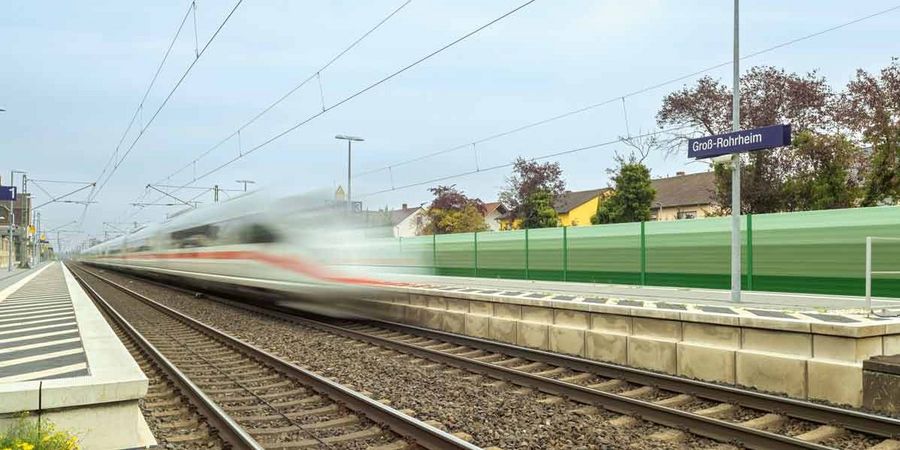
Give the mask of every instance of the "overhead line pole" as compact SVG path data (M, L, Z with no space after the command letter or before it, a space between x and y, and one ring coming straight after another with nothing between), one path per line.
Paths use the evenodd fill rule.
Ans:
M741 160L740 153L733 153L732 158L732 201L731 207L732 211L731 224L731 301L736 302L741 302L741 263L742 255L740 222L741 216ZM740 74L739 43L739 0L734 0L733 52L733 83L732 116L732 131L740 131Z

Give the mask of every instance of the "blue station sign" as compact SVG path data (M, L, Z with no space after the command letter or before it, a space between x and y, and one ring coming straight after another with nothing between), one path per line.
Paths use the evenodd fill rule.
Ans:
M16 186L0 186L0 201L15 201L16 197Z
M790 145L791 139L791 125L776 125L753 129L745 130L688 140L688 156L692 158L706 158L729 154L746 152L780 147Z

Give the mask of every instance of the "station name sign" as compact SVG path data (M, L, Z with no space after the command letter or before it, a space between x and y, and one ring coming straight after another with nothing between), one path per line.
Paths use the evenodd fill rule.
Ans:
M15 201L16 197L16 186L0 186L0 201Z
M791 139L791 125L776 125L748 130L744 130L723 134L692 139L688 140L688 156L692 158L706 158L729 154L746 152L780 147L790 145Z

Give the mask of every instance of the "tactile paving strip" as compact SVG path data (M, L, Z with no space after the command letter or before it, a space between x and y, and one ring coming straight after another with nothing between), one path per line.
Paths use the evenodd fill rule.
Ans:
M43 271L0 303L0 383L52 379L88 375L88 367L73 307L61 266L57 263Z

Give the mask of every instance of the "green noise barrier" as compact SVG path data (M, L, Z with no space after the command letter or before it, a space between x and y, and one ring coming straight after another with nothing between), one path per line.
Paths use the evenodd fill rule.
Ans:
M726 289L730 289L730 216L700 219L452 234L385 239L376 245L394 248L397 262L392 268L401 271L405 269L445 276L455 276ZM745 290L852 295L864 296L865 238L871 236L900 238L900 206L746 215L742 221L742 283ZM877 241L873 247L873 271L900 271L900 241ZM873 296L900 298L900 274L873 275Z

